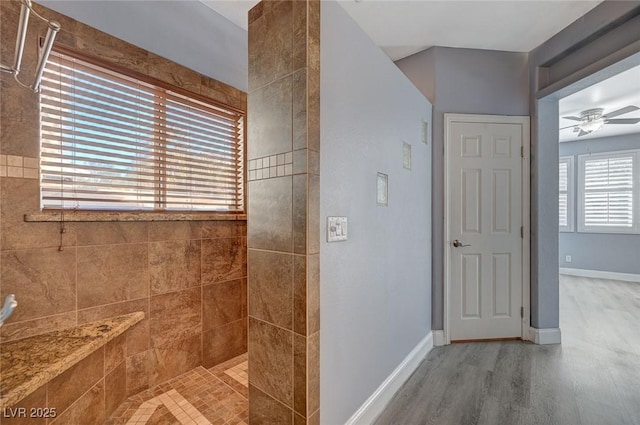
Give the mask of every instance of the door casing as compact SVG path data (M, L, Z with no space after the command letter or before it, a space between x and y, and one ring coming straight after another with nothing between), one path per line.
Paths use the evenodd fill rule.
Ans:
M521 331L521 340L530 340L530 213L530 118L526 116L483 115L444 113L444 120L444 213L444 294L444 303L443 307L444 317L444 344L450 344L450 296L450 269L451 258L449 227L450 223L449 198L449 153L451 125L455 122L503 124L519 124L522 129L522 185L521 191L522 201L522 223L523 227L522 248L522 301L523 313Z

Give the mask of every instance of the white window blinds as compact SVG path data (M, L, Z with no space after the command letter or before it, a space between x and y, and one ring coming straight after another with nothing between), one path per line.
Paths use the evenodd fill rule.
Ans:
M573 156L568 157L561 157L559 163L559 231L573 231L573 177Z
M43 209L193 211L243 211L243 136L244 116L240 112L204 102L61 53L53 51L43 78L40 98L41 110L41 199Z
M638 226L635 210L638 196L638 185L636 176L637 152L630 152L587 155L580 157L580 171L582 187L581 196L581 231L633 232Z

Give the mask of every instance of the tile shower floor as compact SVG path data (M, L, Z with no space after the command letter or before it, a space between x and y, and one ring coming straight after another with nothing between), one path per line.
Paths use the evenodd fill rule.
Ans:
M173 379L130 397L124 401L104 425L246 425L248 421L248 372L247 355L244 354L209 369L197 367Z

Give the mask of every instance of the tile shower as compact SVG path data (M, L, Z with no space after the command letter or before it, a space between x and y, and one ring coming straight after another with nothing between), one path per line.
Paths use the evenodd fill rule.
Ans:
M241 216L226 220L119 222L66 222L62 234L60 222L25 222L24 215L39 211L39 190L36 167L39 155L39 115L38 96L18 86L7 74L3 74L0 89L0 295L2 299L9 293L16 294L19 304L13 316L0 330L0 351L5 342L135 311L144 311L145 319L118 338L59 377L55 384L59 392L69 395L58 407L58 418L48 423L72 423L87 406L91 406L91 415L82 420L102 423L129 397L197 368L210 368L247 352L247 283L246 218ZM62 29L56 42L90 55L94 55L246 111L246 93L197 73L36 4L35 8L61 23ZM15 38L20 7L18 1L1 1L1 57L12 57ZM39 21L32 20L28 30L23 69L33 69L37 58L37 37L46 31ZM25 405L47 407L47 392L38 390L24 401ZM34 423L2 418L2 424ZM104 373L91 373L99 368Z

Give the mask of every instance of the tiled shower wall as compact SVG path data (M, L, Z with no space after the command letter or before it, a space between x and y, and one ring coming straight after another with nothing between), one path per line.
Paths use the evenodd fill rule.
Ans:
M65 233L60 233L60 222L24 222L24 215L39 211L39 187L33 171L39 155L38 95L18 86L8 74L2 74L0 82L0 296L15 292L19 305L14 315L0 330L0 341L7 341L133 311L144 311L146 319L127 332L123 367L114 367L113 390L110 406L117 406L116 401L199 365L210 367L246 351L247 332L246 271L246 221L242 218L222 221L104 222L73 222L65 224ZM239 108L246 111L246 94L36 4L36 10L63 25L57 42ZM18 1L0 1L2 63L11 63L20 8ZM47 31L38 19L31 19L23 63L23 79L28 80L33 74L37 58L37 39Z
M250 425L273 424L319 424L319 230L319 155L320 1L262 1L249 12L249 54L248 139L249 181L248 185L249 309L249 355Z

